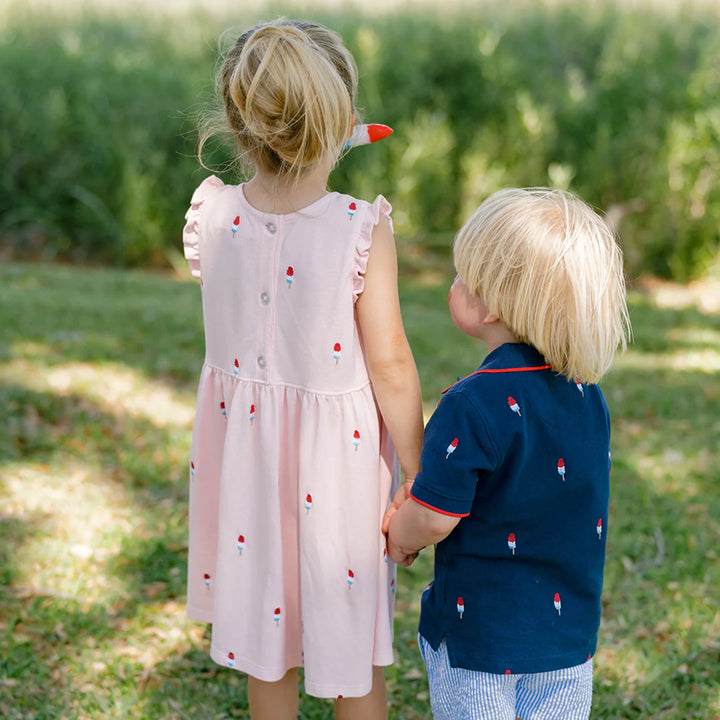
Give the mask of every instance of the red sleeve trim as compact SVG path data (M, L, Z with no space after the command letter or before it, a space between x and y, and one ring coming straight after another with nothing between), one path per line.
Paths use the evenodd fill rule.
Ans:
M410 493L410 498L420 505L440 514L448 516L461 518L470 516L470 512L462 514L454 513L448 511L442 510L420 500Z

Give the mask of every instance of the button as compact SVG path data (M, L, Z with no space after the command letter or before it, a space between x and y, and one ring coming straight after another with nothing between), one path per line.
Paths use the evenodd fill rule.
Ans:
M263 369L266 367L267 363L265 358L262 354L257 357L257 364L259 368Z
M260 296L260 300L264 305L268 305L270 302L270 297L269 293L265 292L262 292Z
M274 222L270 221L271 222L266 223L265 227L270 234L275 234L277 230L277 226Z

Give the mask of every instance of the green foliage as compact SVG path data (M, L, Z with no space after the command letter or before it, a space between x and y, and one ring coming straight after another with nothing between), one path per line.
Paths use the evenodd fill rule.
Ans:
M716 12L686 9L683 13L584 3L561 5L528 4L514 14L497 3L473 10L444 8L443 13L399 11L376 18L358 13L309 13L312 18L338 29L355 55L360 71L360 106L365 120L390 123L396 134L376 147L355 149L334 172L332 185L368 198L381 191L394 203L397 235L420 250L448 246L453 233L487 194L505 185L562 185L609 213L618 226L631 273L650 272L682 279L700 275L717 255L720 244L720 26ZM192 191L205 173L195 160L195 134L189 118L211 95L217 36L224 27L254 19L183 14L161 21L149 15L81 15L73 19L20 11L19 4L0 33L0 240L31 253L38 247L46 256L127 264L165 264L170 248L177 248L182 218ZM208 160L218 171L228 166L230 151L215 147Z

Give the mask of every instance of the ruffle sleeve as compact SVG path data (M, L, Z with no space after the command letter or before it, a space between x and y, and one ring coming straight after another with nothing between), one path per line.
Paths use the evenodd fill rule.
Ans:
M186 223L183 230L183 239L184 255L189 264L192 277L196 279L201 279L200 252L200 241L202 229L202 206L214 191L225 186L223 181L215 176L210 176L199 185L193 194L190 206L185 216Z
M362 223L356 242L353 271L353 300L357 301L364 288L364 275L366 271L372 239L373 230L378 223L381 215L385 216L389 221L392 229L392 220L390 216L392 209L391 205L382 195L378 195L374 202L369 206Z

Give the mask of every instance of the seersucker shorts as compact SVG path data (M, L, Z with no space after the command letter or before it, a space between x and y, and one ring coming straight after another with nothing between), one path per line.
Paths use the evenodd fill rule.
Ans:
M452 667L444 639L436 652L420 634L418 638L420 651L427 668L432 712L435 720L545 720L588 720L591 708L593 663L592 659L578 666L548 672L512 675L502 675Z

